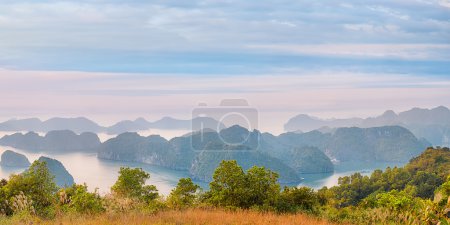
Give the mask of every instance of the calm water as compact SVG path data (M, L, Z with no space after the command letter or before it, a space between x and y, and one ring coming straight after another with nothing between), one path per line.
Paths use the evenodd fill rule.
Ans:
M26 155L30 162L31 162L37 159L41 156L51 157L60 161L74 178L76 183L86 183L90 190L99 189L100 193L104 194L109 192L110 187L113 185L117 178L118 173L120 166L139 167L150 173L151 177L147 183L156 185L160 193L167 195L170 191L177 183L180 178L188 177L188 173L183 171L177 171L166 169L162 167L149 165L140 163L136 163L122 162L98 159L95 154L76 153L66 154L60 154L32 153L10 147L0 146L0 155L6 150L12 150L22 154ZM11 173L19 173L25 170L25 168L16 168L0 167L0 178L8 178ZM206 188L207 184L202 182L197 182L201 186Z
M31 153L26 151L5 146L0 146L0 155L6 150L12 150L20 153L26 155L31 162L37 159L41 156L47 156L61 161L68 171L74 178L76 183L86 183L91 191L98 187L100 194L108 193L110 188L116 180L120 166L139 167L152 175L147 183L155 185L162 194L167 195L176 184L180 178L188 177L188 172L184 171L177 171L171 170L161 167L138 163L122 162L98 159L95 154L78 153L64 154ZM336 166L336 172L332 174L305 174L301 176L305 179L298 185L316 188L320 188L324 186L333 186L337 184L339 177L349 175L358 172L368 176L375 168L384 168L387 166L394 166L387 164L376 164L370 165L366 164L358 165L351 164L349 165L340 165ZM10 174L22 172L26 168L16 168L0 167L0 178L8 178ZM203 182L195 182L205 189L209 186Z

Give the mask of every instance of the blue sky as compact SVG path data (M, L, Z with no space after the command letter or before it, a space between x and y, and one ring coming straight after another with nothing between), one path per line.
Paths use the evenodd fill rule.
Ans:
M127 1L99 0L94 1L2 1L0 8L0 46L2 50L0 64L4 68L27 70L63 70L117 72L210 74L257 74L286 69L303 69L306 67L336 69L346 68L368 72L420 73L426 75L446 75L450 69L450 0L426 1L263 1Z
M128 1L106 0L84 1L41 1L3 0L0 7L0 100L7 103L0 112L0 118L35 116L47 117L54 115L89 115L100 117L116 112L111 118L160 115L187 115L185 102L191 104L206 99L215 102L228 97L240 97L249 99L263 111L284 113L283 119L298 113L310 113L326 116L338 116L373 115L389 108L400 110L415 106L429 107L448 104L450 75L450 0L303 1L271 0L251 1L216 0L188 1ZM121 113L123 109L108 103L119 99L129 111ZM318 96L306 104L299 95L310 95ZM283 101L267 102L268 98L289 98ZM393 92L397 96L386 101L385 94ZM229 83L243 81L251 83L235 86ZM40 95L39 99L17 102L17 101ZM177 84L163 88L168 81L173 81ZM366 99L372 99L372 104L364 104ZM274 79L282 83L273 86ZM65 103L70 98L72 105ZM303 93L298 90L312 90ZM121 79L122 85L115 83Z

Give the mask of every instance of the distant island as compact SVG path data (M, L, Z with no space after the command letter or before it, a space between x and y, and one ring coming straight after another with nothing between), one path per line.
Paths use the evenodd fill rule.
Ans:
M29 132L25 134L17 133L0 138L0 145L4 145L35 152L56 152L60 153L79 152L96 152L97 148L101 143L97 135L94 133L87 132L79 134L79 135L69 130L57 130L48 132L45 136L41 136L38 134L33 132Z
M306 132L314 130L318 130L329 132L333 132L336 128L347 127L357 127L364 128L396 125L404 127L410 130L416 137L425 139L434 145L441 146L450 146L450 110L446 107L441 106L431 109L414 108L410 110L398 113L398 114L391 110L388 110L380 116L367 118L366 119L358 118L336 119L322 119L303 114L298 115L292 118L284 125L284 129L289 132Z
M26 156L22 154L9 150L7 150L2 153L1 158L0 164L1 166L10 167L27 167L31 165L31 164Z
M193 178L204 181L211 181L213 169L223 160L237 160L246 169L254 165L263 166L279 173L281 183L299 182L303 173L323 173L334 172L332 160L336 163L343 162L406 162L411 158L417 155L430 144L423 140L419 140L407 129L397 126L389 126L373 128L339 128L333 134L314 131L303 133L287 133L277 136L267 133L261 133L257 130L251 131L236 125L222 130L219 133L209 130L204 133L195 132L191 134L169 140L153 135L146 138L135 133L124 133L101 144L98 151L98 158L122 161L140 162L174 169L188 171ZM219 136L236 140L245 137L240 145L226 145Z
M147 121L143 118L139 118L135 120L123 120L109 127L102 126L84 117L70 118L61 118L57 117L42 121L38 118L20 119L13 119L0 123L0 131L24 131L45 132L45 133L56 130L70 130L76 133L82 133L86 132L95 133L99 133L118 134L126 132L133 132L154 129L162 129L171 130L175 129L184 130L189 130L193 129L192 124L195 123L203 124L205 128L215 129L219 127L225 128L225 126L219 122L211 118L205 117L201 117L185 120L168 117L163 117L162 119L152 122Z

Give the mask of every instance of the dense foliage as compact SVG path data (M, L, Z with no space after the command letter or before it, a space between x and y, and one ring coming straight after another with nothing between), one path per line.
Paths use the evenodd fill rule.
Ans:
M191 178L181 178L178 183L176 187L172 191L168 197L167 199L167 203L169 207L175 208L179 209L184 208L191 206L195 203L196 203L196 194L200 187L192 182Z
M2 204L2 212L8 215L13 213L17 213L20 211L29 211L38 215L45 216L52 216L54 213L54 205L56 201L56 197L57 187L53 180L53 176L50 174L45 162L39 161L34 161L28 170L18 175L12 175L8 181L1 185L1 202L9 204Z
M35 161L28 170L21 174L11 176L9 181L4 180L0 181L0 205L1 213L7 216L24 214L50 218L56 215L67 213L75 213L91 215L107 212L118 213L136 211L143 213L150 213L167 209L184 210L191 208L213 207L233 210L240 209L282 213L306 213L336 222L346 222L358 224L449 224L450 210L450 150L446 148L429 148L405 166L374 171L370 176L363 176L359 173L339 178L339 185L331 188L325 187L317 191L307 187L281 187L278 181L278 174L266 168L255 166L245 171L235 160L222 161L216 169L209 190L204 192L189 178L182 178L167 198L159 195L154 185L145 185L150 175L139 168L120 168L117 182L112 186L110 195L101 196L96 192L89 192L86 185L75 185L58 190L44 162Z
M59 206L65 211L73 211L81 213L90 213L94 214L99 213L105 211L102 200L101 196L96 192L92 193L88 191L86 184L82 185L77 185L75 184L71 187L61 189L58 193L59 197Z
M150 175L144 171L140 168L136 168L132 169L132 168L121 167L119 171L119 175L118 179L115 184L111 188L112 192L119 197L133 198L139 200L145 201L146 202L150 202L158 197L157 188L153 185L145 185L145 181L150 178Z

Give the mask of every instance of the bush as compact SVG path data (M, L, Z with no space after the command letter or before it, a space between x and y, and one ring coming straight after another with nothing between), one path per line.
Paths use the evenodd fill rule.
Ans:
M60 199L60 204L63 208L63 210L68 211L74 211L79 213L96 214L105 211L105 209L103 205L103 201L99 194L96 191L92 193L88 192L86 184L82 185L78 185L74 184L72 187L61 189L58 194Z
M26 196L26 199L30 201L36 213L37 214L44 217L53 217L55 214L54 206L56 202L56 195L57 187L54 181L54 177L50 173L45 162L35 161L30 167L30 168L21 174L17 175L12 175L6 185L2 187L5 196L9 202L13 202L15 197L21 195Z
M135 169L125 167L121 167L119 171L119 176L116 182L111 188L112 193L119 197L126 198L133 198L148 203L158 197L158 193L156 187L153 185L145 185L145 181L149 179L151 176L140 168L133 168Z
M267 209L274 206L279 196L280 187L277 181L279 175L263 167L252 167L245 173L235 160L229 161L222 161L214 173L213 180L210 184L210 190L205 195L206 201L214 205L229 208L242 208L246 209L250 208Z
M197 192L200 187L192 182L191 178L181 178L178 183L175 189L174 188L168 197L167 202L167 203L169 207L178 209L188 207L188 206L192 206L196 200L197 196L196 195Z
M394 190L389 192L376 195L376 203L377 207L383 207L396 211L405 211L414 208L415 204L414 198L406 193L405 191L400 191Z
M319 203L319 199L317 193L313 189L306 187L298 187L300 188L294 187L290 188L286 186L282 192L281 192L277 207L277 210L281 212L294 212L303 211L312 213L317 212L317 208L320 204Z

